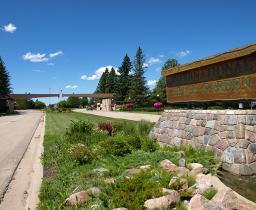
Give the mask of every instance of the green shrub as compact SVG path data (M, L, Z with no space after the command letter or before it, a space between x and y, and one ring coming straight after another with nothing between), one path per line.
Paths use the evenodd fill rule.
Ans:
M125 136L125 138L128 143L133 149L137 150L141 149L142 145L141 138L139 136L135 135L130 135L132 136Z
M114 137L111 137L107 139L104 141L100 142L100 144L103 150L107 153L112 154L118 156L124 156L132 152L132 150L130 146L123 135L119 134Z
M79 164L79 165L87 163L91 161L93 157L92 151L87 147L83 144L80 144L80 143L71 146L68 151L70 155L71 159L75 160L75 162Z
M72 122L67 129L66 132L67 135L71 135L75 133L81 133L85 134L90 135L92 134L94 125L91 123L83 121L72 121Z
M209 200L211 200L215 195L218 191L216 188L212 187L208 189L202 194L202 195Z
M138 134L141 135L148 135L151 129L152 129L153 123L143 120L141 120L137 125Z
M153 152L154 152L159 149L159 145L156 140L157 139L149 139L148 136L144 136L142 137L141 138L142 144L142 148L144 151Z
M175 208L177 210L187 210L187 209L183 203L181 202L177 202Z
M144 209L143 205L146 200L155 197L162 196L163 194L161 185L153 179L152 178L154 175L149 171L144 171L142 172L134 175L131 179L127 179L125 178L116 183L113 187L108 189L107 192L112 204L111 208L124 207L130 209Z

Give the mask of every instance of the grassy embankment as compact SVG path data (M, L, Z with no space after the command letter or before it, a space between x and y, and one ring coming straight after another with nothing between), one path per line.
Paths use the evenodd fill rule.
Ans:
M46 119L46 130L44 144L44 153L43 157L44 171L44 178L41 189L39 209L75 209L63 205L66 198L75 191L86 190L91 187L99 187L102 193L99 197L90 196L89 201L84 205L76 209L111 209L119 207L124 207L137 210L142 209L144 201L153 197L162 195L162 187L170 188L169 184L170 178L175 174L168 173L159 168L159 162L164 159L168 159L177 164L179 159L183 156L187 162L197 162L201 163L215 174L217 162L215 158L212 154L203 152L197 152L188 148L181 152L175 149L169 148L159 148L154 141L149 141L147 135L152 125L151 123L141 122L127 121L71 112L69 113L52 113L48 112ZM99 122L109 122L113 125L114 129L112 137L106 132L101 132L97 130ZM151 165L150 169L134 175L130 175L126 169L139 167L147 164ZM104 183L106 178L114 178L116 182L112 185ZM185 177L191 186L196 181L190 177ZM71 120L75 121L79 120L83 120L89 123L74 124ZM102 173L92 171L98 168L108 169ZM183 209L182 205L178 204L176 209ZM83 133L76 132L80 129L84 129ZM90 122L95 125L92 130ZM132 179L127 179L127 176L132 176ZM189 196L184 191L185 196ZM85 145L81 147L81 143Z

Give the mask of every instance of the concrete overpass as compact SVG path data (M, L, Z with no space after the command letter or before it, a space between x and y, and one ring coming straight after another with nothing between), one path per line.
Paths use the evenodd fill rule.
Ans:
M90 94L74 94L76 93L70 94L61 94L63 93L57 94L35 94L31 93L23 94L17 94L13 93L15 94L10 94L10 97L16 100L17 99L26 99L37 98L54 97L71 97L69 96L76 97L86 97L90 98L107 99L111 99L113 98L113 94L109 93Z
M60 97L58 98L67 97L84 97L93 98L102 99L102 110L107 111L111 111L112 109L111 105L112 103L113 94L109 93L88 94L74 94L76 93L70 94L62 94L64 93L56 94L35 94L31 93L23 94L17 94L13 93L15 94L10 94L10 96L13 100L22 99L40 98L53 97Z

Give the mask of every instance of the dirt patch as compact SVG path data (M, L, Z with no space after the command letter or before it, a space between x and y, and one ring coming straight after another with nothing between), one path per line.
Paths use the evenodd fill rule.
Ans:
M43 173L43 177L45 178L49 178L53 177L57 175L57 171L55 167L53 166L46 166L45 168L44 166Z

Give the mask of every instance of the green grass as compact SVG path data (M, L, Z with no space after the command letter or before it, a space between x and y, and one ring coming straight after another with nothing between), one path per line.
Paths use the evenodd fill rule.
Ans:
M203 193L203 196L209 200L211 200L215 195L218 191L217 189L212 187L213 188L210 188Z
M91 197L85 205L75 209L110 209L120 207L124 207L132 209L143 209L143 204L146 199L156 196L162 196L161 187L168 188L169 181L174 174L163 171L159 168L159 162L164 159L168 159L177 164L181 157L185 158L187 162L198 162L204 165L214 173L217 161L211 153L197 152L185 147L181 153L178 149L168 147L162 148L155 147L154 142L149 142L147 138L147 134L152 126L152 123L142 122L128 121L72 112L60 113L48 112L46 116L46 130L44 142L44 150L43 161L45 174L41 188L39 209L74 209L64 206L63 203L68 196L76 189L76 191L86 190L91 187L99 187L102 192L101 196L97 198ZM93 131L86 134L80 132L81 129L78 124L78 130L73 126L71 130L66 128L72 125L72 121L80 121L80 120L91 123L95 125ZM109 122L115 126L118 131L114 136L110 136L105 132L101 132L96 130L98 122ZM150 164L151 170L133 176L133 179L127 179L128 174L127 169ZM123 145L117 144L113 147L111 141L115 142L123 136L123 141L128 142L129 152L121 150ZM103 174L93 173L93 169L102 167L109 170ZM103 181L110 176L116 180L115 185L108 185ZM194 183L193 179L186 177L190 185ZM88 125L82 123L82 126L88 128ZM78 143L86 146L77 147ZM133 145L137 140L140 144ZM88 150L92 153L88 157ZM108 145L108 150L104 147Z

